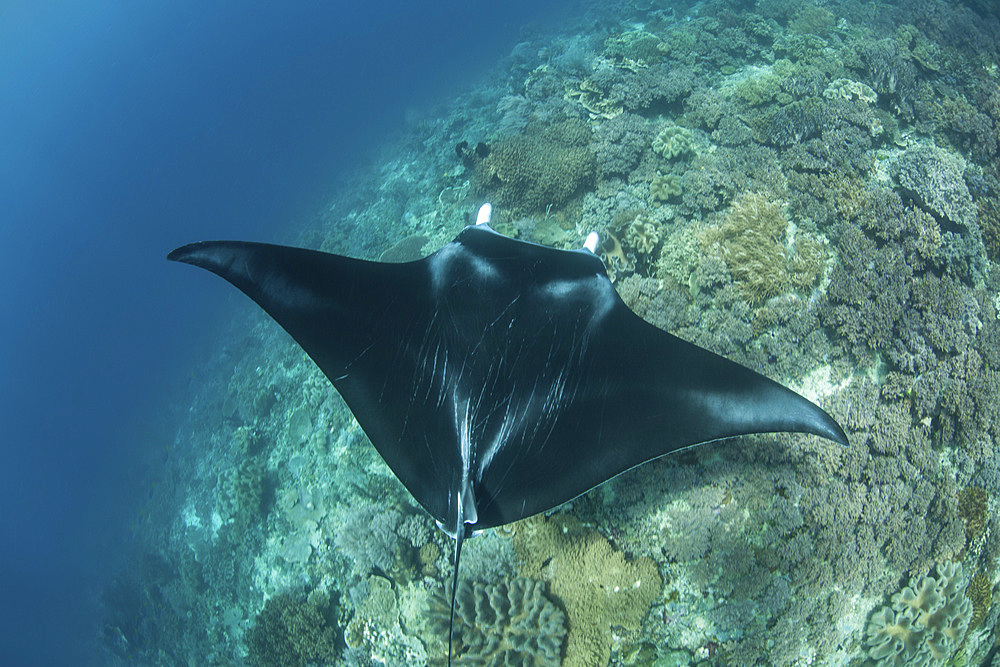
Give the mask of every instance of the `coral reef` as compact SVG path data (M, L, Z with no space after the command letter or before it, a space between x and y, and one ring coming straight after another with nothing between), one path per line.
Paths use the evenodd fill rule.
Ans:
M503 139L491 146L488 155L477 162L475 168L477 188L500 205L520 213L543 211L548 207L559 208L582 189L591 185L596 174L596 164L593 153L588 147L590 131L583 123L568 121L542 132L531 133Z
M650 185L650 192L652 199L665 202L681 196L682 192L682 177L672 174L660 175L652 181Z
M961 157L934 146L919 146L905 151L893 167L892 174L903 192L942 221L948 221L964 229L974 223L975 213L972 198L963 177L965 162Z
M383 252L380 257L380 261L385 262L406 262L418 260L424 257L423 249L429 240L427 236L418 234L407 236L400 240L394 245Z
M320 589L315 589L307 595L284 593L269 598L246 635L249 663L263 667L297 667L320 663L333 663L336 657L337 628L333 620L335 613L328 594Z
M510 665L534 665L540 667L557 667L562 664L562 648L566 634L565 614L546 596L544 583L524 577L517 577L508 582L504 580L494 584L464 580L460 582L455 601L455 628L453 652L454 660L462 664L473 664L488 667L504 667ZM450 594L443 589L440 594L432 597L429 610L430 624L439 637L447 637L450 615Z
M734 205L720 228L708 230L703 237L704 245L724 261L744 297L753 303L759 303L784 292L792 287L803 289L811 287L817 279L825 260L825 248L817 238L801 230L793 234L789 234L789 223L783 211L782 204L761 193L746 193Z
M951 663L981 664L996 639L998 608L993 603L1000 539L994 500L1000 489L1000 278L994 264L1000 257L1000 18L987 0L870 3L842 1L671 2L584 3L572 26L526 29L494 72L388 138L387 158L359 171L299 233L300 244L352 256L404 262L453 239L483 198L494 202L496 229L548 245L575 247L592 230L621 298L651 323L784 382L818 401L849 430L850 447L833 447L812 437L761 436L695 449L633 471L555 514L489 533L466 543L461 577L480 582L466 594L483 604L524 575L565 615L565 664L710 665L894 664L948 650ZM168 482L153 487L135 522L138 556L104 593L101 639L112 660L132 664L227 664L245 662L251 623L264 598L279 630L281 595L306 608L299 586L330 593L319 643L344 628L338 665L431 664L441 661L443 636L424 621L429 598L450 571L450 543L398 484L322 373L264 318L240 317L191 387L196 393L177 427ZM970 628L957 651L914 619L942 620L901 601L903 583L919 598L925 572L956 558L969 573ZM873 630L872 601L894 597ZM938 569L925 602L947 572Z
M672 160L683 155L693 152L693 134L689 129L675 125L668 125L659 132L652 142L652 150L668 160Z
M514 546L525 564L521 571L527 576L547 581L552 594L564 607L569 632L563 665L567 667L578 667L608 664L613 644L612 626L634 635L660 590L662 581L654 562L645 557L628 560L597 532L585 528L572 517L561 515L548 519L538 516L512 525Z
M938 578L924 576L910 580L909 584L893 596L891 605L876 612L869 621L866 643L870 647L869 654L880 666L927 665L948 659L963 641L972 613L972 604L963 592L963 569L961 563L952 562L938 566Z

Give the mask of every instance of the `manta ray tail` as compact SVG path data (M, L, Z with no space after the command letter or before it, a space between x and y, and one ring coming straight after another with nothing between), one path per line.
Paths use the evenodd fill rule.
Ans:
M456 529L452 585L450 607L449 628L448 651L448 666L451 667L452 663L454 624L460 557L465 534L461 506L458 511L458 520Z

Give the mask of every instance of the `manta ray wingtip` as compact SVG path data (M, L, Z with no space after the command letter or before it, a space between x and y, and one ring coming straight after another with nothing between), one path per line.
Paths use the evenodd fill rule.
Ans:
M845 448L850 446L847 434L839 424L835 420L833 422L832 434L827 437Z
M183 262L185 259L192 244L178 247L168 253L166 259L170 261L174 261Z
M204 252L214 242L197 242L184 245L176 248L168 253L166 259L170 261L174 261L192 264L196 264L195 258Z

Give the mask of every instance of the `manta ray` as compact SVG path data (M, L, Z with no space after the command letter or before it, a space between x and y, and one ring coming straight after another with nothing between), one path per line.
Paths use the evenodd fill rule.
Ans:
M753 433L796 432L813 434L846 445L846 433L826 412L802 396L754 371L658 329L631 311L618 295L596 250L597 236L592 233L581 250L562 250L506 237L490 228L491 206L481 207L477 220L443 248L422 259L405 263L374 262L305 249L237 241L200 242L174 249L167 258L205 268L233 284L261 306L304 349L341 395L375 448L412 496L455 541L451 607L452 628L462 542L475 532L507 524L556 507L642 463L699 444ZM452 659L452 633L449 629L449 665Z

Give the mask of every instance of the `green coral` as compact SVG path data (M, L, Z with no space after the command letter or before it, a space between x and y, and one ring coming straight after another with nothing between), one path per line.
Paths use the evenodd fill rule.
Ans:
M818 238L789 224L781 203L762 193L746 193L734 204L721 227L706 231L701 239L709 250L725 262L733 279L743 296L752 303L759 303L793 288L806 289L814 285L824 265L826 254L825 246Z
M878 610L872 617L867 628L866 644L869 648L869 655L879 667L901 667L905 665L927 665L940 664L951 657L964 638L973 612L973 605L962 591L963 571L961 563L950 562L938 566L938 577L923 576L911 579L908 585L892 597L891 605Z
M545 594L544 582L518 576L509 582L490 584L465 580L460 583L455 599L455 625L453 655L456 663L481 665L485 667L502 667L508 665L533 665L539 667L557 667L561 664L562 648L566 634L565 614ZM430 599L429 617L437 635L447 637L450 614L450 602L446 590Z
M652 148L655 153L669 160L693 152L693 135L690 129L671 124L664 128L653 141Z
M287 593L280 594L269 599L257 617L246 638L250 663L264 667L294 667L312 664L332 664L336 657L337 626L332 622L333 610L329 596L322 590L316 589L305 598Z
M933 42L925 37L921 31L911 24L904 24L897 29L895 37L899 44L908 50L913 60L926 70L933 72L938 72L942 70L941 60L942 56L940 48Z
M654 200L665 202L682 195L682 178L674 174L668 174L655 177L650 184L650 194Z
M746 78L734 87L733 93L735 98L747 106L760 106L772 102L782 91L780 78L769 71L764 71L757 75Z
M593 154L584 142L589 135L589 129L580 121L566 121L541 133L531 133L503 139L490 147L490 153L476 164L476 179L478 188L500 205L520 214L545 211L549 207L559 208L581 190L591 185L596 177L596 162ZM573 129L567 125L581 126Z

